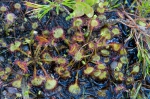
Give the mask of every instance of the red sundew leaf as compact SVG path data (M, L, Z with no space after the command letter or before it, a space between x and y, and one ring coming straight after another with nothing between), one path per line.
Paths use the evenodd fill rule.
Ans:
M125 87L123 85L120 85L116 86L114 90L115 90L116 94L117 93L121 91L125 90Z
M78 50L78 44L76 43L74 44L72 44L69 49L69 53L70 55L74 55Z
M45 37L41 36L36 36L36 40L38 41L40 45L43 45L49 43L49 39L48 41Z
M28 69L27 66L28 66L27 62L22 61L18 60L17 60L13 63L19 66L24 72L25 73L26 73Z

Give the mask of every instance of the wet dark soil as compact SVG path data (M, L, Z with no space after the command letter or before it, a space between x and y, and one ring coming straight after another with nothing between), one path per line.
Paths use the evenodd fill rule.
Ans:
M44 83L39 86L34 86L30 83L33 76L33 65L28 66L28 70L26 74L28 75L25 81L30 87L30 91L29 96L32 99L131 99L131 94L130 90L136 89L138 82L143 82L143 86L141 88L141 93L143 92L146 97L150 98L150 91L147 85L150 85L150 78L148 75L144 81L142 71L140 71L135 75L131 75L128 73L131 66L135 64L138 60L137 55L137 50L136 45L134 39L130 39L127 43L123 43L128 37L130 33L130 28L120 23L111 24L116 27L118 27L121 33L119 36L113 37L110 41L109 39L107 43L112 42L118 43L123 45L127 52L127 57L129 62L128 64L124 64L121 70L124 79L120 81L116 80L113 75L114 71L110 69L110 64L114 61L119 61L119 58L116 56L120 57L117 52L112 51L109 57L102 56L101 59L102 63L107 58L111 59L107 63L107 71L108 75L106 79L102 80L96 79L83 73L84 69L81 62L76 62L72 68L70 69L71 77L63 79L55 72L55 68L59 65L54 62L48 64L43 62L43 67L45 68L47 73L57 79L58 83L57 87L52 90L46 90L44 87ZM44 30L52 31L56 27L62 27L67 38L71 38L74 34L74 32L68 32L72 25L73 20L66 21L65 19L67 15L65 12L61 12L58 16L54 10L53 10L48 13L40 20L33 18L29 15L25 14L27 9L22 0L13 0L13 2L0 2L0 6L5 5L8 9L8 11L2 15L4 13L0 13L1 18L0 19L0 70L2 71L7 67L11 68L12 72L2 76L0 74L0 95L1 99L7 98L8 99L22 99L22 88L16 88L12 86L12 82L16 79L18 75L24 78L22 70L18 66L14 64L15 60L31 60L33 59L24 55L20 52L12 52L8 49L10 45L16 41L25 42L26 38L30 38L30 34L33 30L38 32L33 36L41 35ZM51 53L51 56L56 57L61 57L67 55L65 58L70 62L72 60L72 56L67 54L69 46L62 40L58 40L56 48L57 47L59 51L60 49L60 53L58 53L54 46L48 46L47 52ZM75 82L77 73L78 73L78 84L81 88L81 92L77 95L72 94L68 90L69 85ZM13 13L18 17L13 24L6 28L7 21L5 19L5 15L8 13ZM37 40L33 45L29 46L29 44L22 44L21 49L26 52L31 52L32 56L34 56L34 52L36 48ZM115 11L105 13L107 19L117 19L118 17ZM36 68L38 77L40 75L44 76L45 75L41 68L37 64ZM17 2L21 4L21 11L16 10L13 6ZM134 82L127 84L125 79L128 77L134 77ZM128 0L124 8L128 8L131 4L132 0ZM38 26L35 30L32 27L32 23L37 22ZM43 4L42 0L29 0L31 1L35 1L39 4ZM95 33L100 33L98 32L103 28L102 26L99 30L95 30ZM92 38L96 38L100 36L95 34ZM94 67L95 66L92 62L88 62ZM124 2L124 0L119 0L119 2ZM90 50L89 52L84 52L90 54L91 54ZM118 90L117 89L118 87L123 88ZM88 27L82 27L86 29ZM142 68L141 64L139 68ZM79 44L82 45L82 43ZM79 68L76 67L79 66Z

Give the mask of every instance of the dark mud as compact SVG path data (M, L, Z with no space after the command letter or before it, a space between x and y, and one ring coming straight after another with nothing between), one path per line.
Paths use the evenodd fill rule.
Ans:
M109 75L107 78L107 80L101 81L92 77L85 76L83 73L83 68L77 70L76 66L82 63L76 63L75 66L71 72L71 77L66 79L60 78L58 74L56 74L54 69L57 65L54 61L50 64L45 64L43 65L47 72L52 75L58 80L58 86L54 90L50 91L44 89L44 83L40 86L36 87L30 84L30 91L32 94L28 95L32 98L37 99L130 99L130 95L127 90L133 89L136 85L138 81L140 81L146 84L150 85L150 77L148 76L146 77L146 81L143 81L143 76L141 70L138 74L134 75L134 80L137 81L132 84L128 84L124 81L116 81L113 76L113 72L110 68L110 64L114 61L118 61L118 58L116 56L118 53L111 52L111 56L109 56L109 61L107 65ZM12 43L17 40L24 42L26 38L30 38L30 33L33 29L32 28L32 23L37 21L38 27L34 30L39 33L36 35L41 35L43 30L47 30L51 31L54 27L61 27L64 29L66 37L71 39L72 34L67 32L72 25L72 20L66 21L65 18L68 15L64 12L61 12L58 16L55 11L51 11L44 16L41 21L24 14L26 11L26 7L22 2L18 0L14 0L13 2L1 2L0 5L5 5L8 9L8 13L13 12L18 18L14 21L17 22L8 27L8 31L4 30L6 21L4 17L5 16L1 17L0 24L1 28L0 39L0 51L1 49L0 56L0 68L4 69L8 67L12 68L12 74L9 74L7 79L5 81L1 76L0 83L0 95L1 99L7 98L10 99L14 99L17 97L16 93L21 94L21 88L14 88L11 83L19 73L20 74L23 75L19 67L14 64L14 61L18 59L23 60L27 57L18 52L13 53L8 50L8 46ZM134 64L138 61L137 54L137 50L134 39L130 39L125 45L124 42L128 37L130 33L130 28L120 23L117 23L116 26L118 26L121 32L121 35L115 37L108 41L108 43L113 42L119 43L123 44L127 51L127 55L129 62L129 66ZM54 47L49 46L50 50L48 50L52 56L56 57L60 56L67 55L67 50L69 47L61 40L57 42L57 46L61 48L62 46L61 52L58 54ZM71 94L68 90L68 86L75 81L77 72L79 73L78 80L81 91L78 95ZM22 49L27 52L31 50L33 57L34 55L35 45L30 46L27 44L23 44ZM117 19L118 17L115 12L109 12L105 13L107 19ZM28 67L28 74L29 76L26 82L30 82L32 78L33 74L33 67L32 65ZM123 69L120 71L124 74L124 78L130 76L127 72L128 66L123 64ZM150 98L150 90L146 87L142 87L141 91L142 90L146 96ZM19 12L14 9L13 4L17 2L21 4L21 11ZM44 73L38 65L37 68L37 75L44 75ZM124 87L124 89L118 92L115 91L116 85ZM132 0L128 0L124 7L130 7ZM67 56L68 61L71 61L71 56ZM102 57L101 60L102 62L107 57ZM38 3L42 5L42 0L39 0ZM119 2L124 2L124 0L119 0ZM86 29L88 27L82 27ZM16 99L21 99L20 97Z

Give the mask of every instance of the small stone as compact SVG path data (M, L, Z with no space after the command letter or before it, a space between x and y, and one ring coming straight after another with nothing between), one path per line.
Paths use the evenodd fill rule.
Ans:
M13 94L18 92L17 88L12 87L8 87L7 90L9 93Z
M2 56L0 56L0 62L4 62L4 57Z
M113 61L110 65L110 66L112 70L116 69L118 62L117 61Z

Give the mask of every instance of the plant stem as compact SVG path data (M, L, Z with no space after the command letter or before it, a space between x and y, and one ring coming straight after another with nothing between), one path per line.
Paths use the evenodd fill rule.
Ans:
M22 54L26 55L26 56L31 58L31 56L25 52L24 51L23 52L20 48L16 50L20 51Z
M139 83L137 90L136 88L136 92L132 99L136 99L138 94L142 84L140 81L140 85Z

